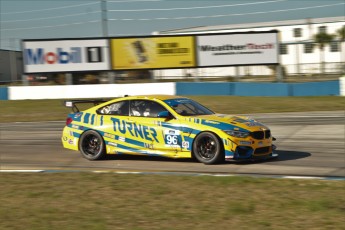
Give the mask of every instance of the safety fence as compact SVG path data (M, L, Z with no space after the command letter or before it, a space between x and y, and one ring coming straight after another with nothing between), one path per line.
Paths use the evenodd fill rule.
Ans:
M87 85L42 86L20 86L0 87L0 100L14 100L37 99L53 99L76 98L109 98L127 95L148 95L156 94L179 95L216 95L249 96L275 96L279 97L288 96L345 96L345 76L335 81L299 83L256 83L234 82L188 82L166 83L153 83L131 84L109 84Z

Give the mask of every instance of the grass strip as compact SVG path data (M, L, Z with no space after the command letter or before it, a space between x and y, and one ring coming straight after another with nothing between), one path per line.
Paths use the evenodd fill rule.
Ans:
M33 229L37 230L44 229L134 229L198 229L202 230L217 229L343 229L344 225L343 219L345 212L344 181L299 180L264 178L238 177L184 176L160 175L124 175L107 173L103 174L89 173L48 173L44 174L14 173L2 173L0 179L2 186L0 193L1 206L0 211L0 229Z
M191 98L199 102L214 111L219 113L232 114L269 113L278 112L323 111L327 111L344 110L345 106L345 101L343 97L330 96L318 97L249 97L227 96L192 96ZM13 101L0 101L0 122L14 122L37 121L49 121L64 120L71 110L62 105L63 100L17 100Z

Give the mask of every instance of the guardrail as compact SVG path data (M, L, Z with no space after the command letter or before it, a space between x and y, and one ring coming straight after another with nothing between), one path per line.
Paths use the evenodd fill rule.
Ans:
M162 94L175 95L221 95L244 96L275 96L279 97L288 96L345 96L345 76L335 81L319 82L297 83L256 83L234 82L210 82L160 83L124 84L79 85L49 86L20 86L0 87L0 100L14 100L37 99L53 99L76 98L109 98L122 96L127 94L132 95Z

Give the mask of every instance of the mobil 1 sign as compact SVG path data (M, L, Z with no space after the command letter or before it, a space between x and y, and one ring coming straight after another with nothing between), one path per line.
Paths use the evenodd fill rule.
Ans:
M229 34L203 35L197 36L197 44L198 66L202 67L207 66L220 66L243 65L278 64L278 46L277 31L269 32L261 32L243 33Z
M110 66L108 41L105 39L95 39L91 40L23 40L23 54L24 72L27 73L67 72L76 71L92 71L109 70Z

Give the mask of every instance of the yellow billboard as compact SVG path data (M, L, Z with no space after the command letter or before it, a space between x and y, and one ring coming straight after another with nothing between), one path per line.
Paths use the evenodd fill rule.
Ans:
M112 69L116 70L143 69L176 68L187 67L195 67L195 63L194 40L192 36L179 36L177 37L157 37L121 38L111 39Z

